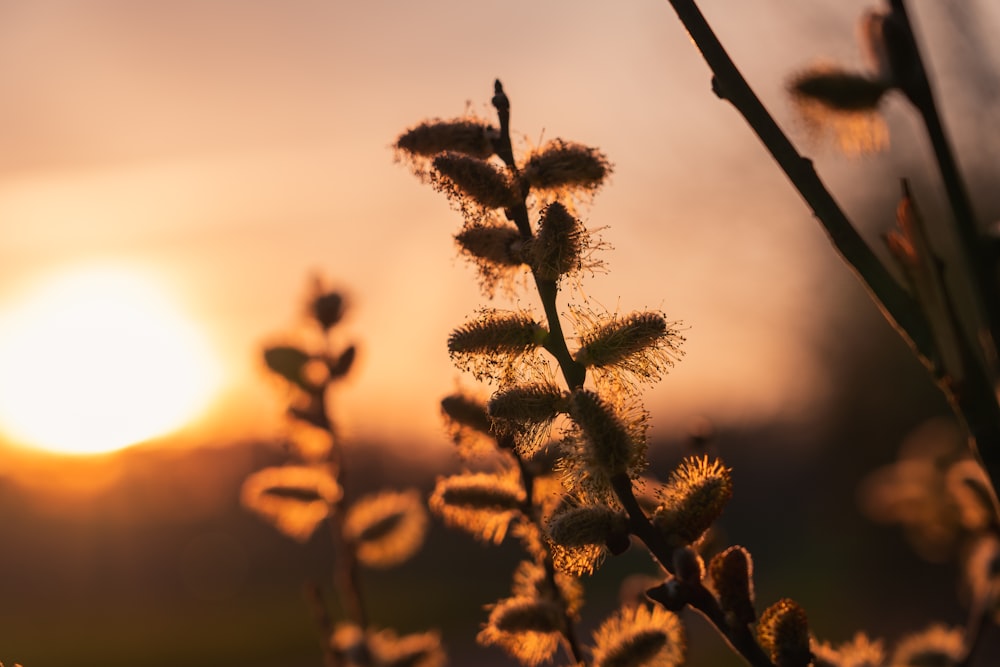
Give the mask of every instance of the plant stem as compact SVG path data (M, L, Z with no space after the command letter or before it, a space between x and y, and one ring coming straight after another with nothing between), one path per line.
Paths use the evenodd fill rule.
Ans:
M935 348L929 327L912 297L901 287L860 235L817 175L811 160L800 155L760 101L733 62L693 0L669 0L672 6L713 73L713 91L720 97L729 101L743 116L816 216L837 249L852 268L886 316L926 364L933 365Z
M344 536L344 515L347 504L344 494L330 506L329 524L334 554L333 582L344 611L347 615L363 632L367 629L368 621L367 612L361 591L357 559L353 547ZM327 394L331 387L332 382L328 380L323 386L319 400L321 421L330 441L330 446L326 459L331 474L338 482L343 490L346 476L343 463L343 452L335 423L329 412ZM328 336L323 337L323 351L326 358L332 358L330 342Z
M961 252L973 279L976 305L985 316L989 335L980 335L977 342L983 346L986 360L992 365L996 359L996 343L1000 338L1000 292L990 251L977 225L973 207L953 150L946 133L922 56L903 0L891 0L892 12L899 18L901 43L897 48L901 49L905 57L906 71L900 84L902 90L920 113L933 149L940 174L953 214Z
M714 595L699 582L681 582L684 602L700 613L713 624L734 651L755 667L775 667L761 648L747 625L736 623L730 623ZM651 523L641 508L634 494L631 480L624 474L613 477L612 484L615 494L628 514L630 531L644 543L649 551L669 573L674 573L673 558L674 549L669 545L663 536Z
M544 557L543 567L547 584L557 597L563 617L564 629L562 633L565 649L575 664L586 664L581 652L577 638L573 621L568 612L568 605L556 580L556 572L550 553L546 550ZM534 476L522 457L513 447L511 453L517 463L522 482L522 486L525 492L525 500L521 510L523 515L542 531L541 521L537 506L534 500Z
M322 637L321 646L325 667L338 667L338 661L331 645L331 639L333 632L333 625L319 585L314 581L307 581L304 585L304 591L309 602Z
M586 376L586 367L574 360L566 344L557 307L558 286L556 281L539 278L536 272L532 269L533 278L546 316L549 334L543 347L557 360L570 391L583 387ZM516 182L518 174L518 168L514 157L510 135L510 105L501 83L498 79L495 83L495 92L492 102L498 113L501 133L494 143L496 154L502 159ZM533 235L525 199L528 192L522 191L518 201L506 211L507 217L514 222L524 240L530 240Z

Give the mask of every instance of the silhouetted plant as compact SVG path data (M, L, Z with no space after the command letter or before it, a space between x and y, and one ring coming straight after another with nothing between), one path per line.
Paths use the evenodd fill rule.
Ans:
M784 606L768 612L774 628L768 645L755 638L749 553L735 546L728 557L708 569L719 581L706 576L702 539L732 494L731 471L718 460L694 456L683 459L663 483L645 477L647 414L639 398L639 384L657 381L682 356L680 326L661 312L599 313L591 303L569 305L574 336L566 336L557 300L563 285L599 263L590 255L602 245L575 214L581 196L591 198L610 174L611 164L599 150L559 138L518 159L511 143L508 99L499 81L492 102L498 114L498 127L474 118L422 123L400 136L395 147L417 174L451 199L466 221L455 240L480 270L487 296L492 297L497 274L520 272L535 288L544 314L540 319L530 310L485 309L453 332L447 344L456 365L494 388L485 402L463 392L445 398L441 404L467 465L467 472L440 479L429 505L447 523L487 541L501 542L509 532L520 540L529 557L516 571L511 596L495 603L478 638L481 644L498 645L525 664L533 665L552 658L561 642L571 664L618 665L679 665L687 652L683 627L676 613L688 605L701 611L742 655L756 665L772 664L765 650L809 652L805 625L795 637L803 645L787 648L788 629L804 623L804 615L791 617ZM593 572L609 554L621 554L634 536L640 540L662 566L664 579L644 602L628 604L601 625L588 649L576 637L581 589L575 578ZM498 470L477 471L475 442L486 439L503 455ZM484 137L469 142L472 126ZM493 151L484 153L483 142L489 141ZM644 507L639 497L655 499Z
M429 504L446 522L486 541L501 542L509 533L520 540L529 557L516 572L511 596L494 604L478 640L483 645L498 645L528 666L552 659L561 643L571 664L618 665L680 665L685 659L685 638L677 613L690 606L710 621L735 651L752 665L780 667L970 665L981 625L997 615L998 538L994 495L988 478L970 459L948 470L967 528L977 536L968 571L975 607L966 630L937 625L901 640L891 654L863 633L836 647L815 638L804 609L788 597L757 611L750 551L737 545L712 554L705 536L733 494L732 470L706 456L684 458L662 483L644 477L647 415L639 399L638 384L657 381L681 355L679 327L662 313L594 314L591 304L568 305L574 336L566 336L558 298L561 284L594 263L588 252L600 247L576 215L579 194L593 196L611 171L610 161L598 150L562 140L553 141L526 157L516 157L510 138L508 98L498 81L492 102L498 114L498 127L475 118L426 122L403 134L396 143L399 158L455 204L465 221L455 240L481 271L485 295L493 299L497 276L506 275L509 292L533 283L544 316L520 305L515 311L486 308L452 333L448 346L456 366L493 387L487 401L461 391L441 403L468 470L440 480ZM862 278L875 277L874 293L910 340L981 444L1000 427L976 421L994 411L995 396L964 394L991 386L987 350L974 349L934 271L922 277L926 284L901 287L861 239L808 166L804 196L817 197L849 259L860 258ZM582 608L573 578L592 573L609 554L621 554L636 537L662 566L662 582L646 591L649 602L627 605L601 626L590 649L579 642L574 628ZM794 82L797 96L835 97L851 87L863 88L870 101L850 101L851 111L876 101L897 83L818 71ZM906 192L887 242L902 262L910 252L931 268L910 193ZM492 471L476 470L485 440L503 455ZM738 84L720 76L714 83L722 96L732 95ZM655 503L644 506L637 492L643 484L654 486ZM692 3L683 2L678 13L698 12ZM791 146L781 133L783 160ZM917 307L932 302L939 308L930 313ZM523 585L528 571L537 584ZM703 33L691 30L700 45Z
M335 347L334 333L347 308L342 294L317 284L310 302L308 335L313 339L306 345L276 345L265 348L263 356L268 369L280 378L290 392L288 408L290 461L284 465L266 468L250 475L244 482L241 502L284 534L300 542L307 542L325 521L333 543L333 585L339 601L339 616L332 618L317 582L306 583L322 637L321 644L327 667L438 667L445 662L438 634L430 632L399 637L392 630L372 628L360 585L359 567L388 568L406 561L422 546L428 521L419 490L380 491L358 498L346 498L343 488L345 473L343 445L329 410L330 390L352 370L356 352L355 346Z

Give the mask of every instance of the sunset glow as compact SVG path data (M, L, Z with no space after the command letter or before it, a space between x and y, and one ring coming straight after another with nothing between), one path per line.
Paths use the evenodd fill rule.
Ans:
M64 453L94 453L111 451L177 430L205 409L218 388L219 371L205 341L192 322L183 316L155 281L143 273L121 268L91 267L64 273L26 293L20 301L0 311L0 429L7 438L23 445Z

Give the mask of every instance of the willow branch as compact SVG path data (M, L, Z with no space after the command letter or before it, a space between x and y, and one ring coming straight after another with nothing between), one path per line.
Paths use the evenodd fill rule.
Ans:
M586 368L574 359L568 349L563 332L557 306L558 285L555 280L540 278L533 268L532 273L547 320L549 334L544 345L545 349L555 358L558 363L570 390L574 390L583 386L586 376ZM513 177L514 182L518 182L518 168L514 157L510 135L510 105L501 83L498 79L495 83L495 92L492 103L498 113L500 128L500 133L494 144L495 151L507 167ZM530 240L533 235L526 203L527 191L522 191L516 203L506 210L507 217L514 222L524 240Z
M935 348L929 326L913 298L902 288L861 236L818 176L811 161L798 152L753 91L733 62L693 0L669 0L672 6L713 73L713 90L720 97L729 101L742 115L810 208L843 258L850 266L890 322L928 366L933 366Z
M332 647L331 639L334 631L334 627L324 600L320 586L315 581L307 581L304 585L304 591L311 608L315 620L321 635L321 648L323 655L325 667L339 667L338 659Z
M717 95L729 101L742 115L810 208L843 258L852 269L880 310L932 374L952 407L968 428L976 451L995 487L1000 477L1000 410L989 378L980 364L973 364L968 375L959 385L942 374L931 329L917 302L897 282L860 235L817 175L811 161L800 155L763 105L733 62L693 0L669 0L671 4L713 73L713 88Z
M976 286L976 302L985 315L989 330L985 353L991 364L996 354L995 345L1000 338L1000 294L991 253L976 222L974 210L951 144L948 138L920 50L903 0L891 0L893 13L900 18L901 28L897 37L902 43L896 46L907 56L907 74L900 84L903 91L920 113L933 149L940 174L954 218L959 244Z
M545 550L543 566L547 585L555 592L559 599L564 627L562 633L565 649L575 664L586 664L576 634L575 626L568 612L568 604L556 580L556 573L550 552ZM524 516L542 530L538 509L534 497L534 475L520 454L511 446L509 450L517 463L525 494L525 498L521 511ZM502 446L498 441L498 446Z
M749 626L729 620L713 594L699 582L680 582L680 600L663 601L668 608L673 607L672 603L683 602L700 613L713 625L734 651L754 667L775 667L757 642ZM642 510L634 494L631 481L627 475L617 475L611 480L615 494L628 515L630 532L641 540L649 551L668 572L674 575L673 555L674 551L661 532L656 530Z

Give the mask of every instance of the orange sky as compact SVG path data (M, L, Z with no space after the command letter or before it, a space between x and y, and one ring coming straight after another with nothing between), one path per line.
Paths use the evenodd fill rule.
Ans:
M658 308L689 325L686 359L648 398L655 424L677 425L700 413L727 422L793 419L822 404L824 385L814 354L816 336L837 323L837 312L806 304L823 299L830 272L842 271L818 227L738 116L709 93L707 70L666 2L373 2L227 0L158 2L46 0L0 6L0 226L0 312L32 284L71 262L135 261L167 277L179 304L203 328L224 366L228 389L207 419L211 437L267 433L280 407L257 362L260 345L294 325L311 271L319 271L350 292L353 308L345 327L363 351L355 376L340 391L337 411L351 435L442 441L436 401L457 382L444 347L447 334L482 303L469 268L456 259L450 238L461 222L445 201L393 162L389 146L400 131L426 117L460 115L468 105L485 115L494 77L501 77L512 101L514 127L531 143L559 136L601 147L616 166L614 177L583 216L614 248L605 258L611 272L586 282L587 293L609 309ZM790 3L718 1L704 8L750 81L797 140L806 140L794 122L782 88L788 74L822 56L860 67L852 21L870 2ZM892 154L851 162L827 150L816 153L817 164L849 209L864 202L856 169L884 170ZM919 154L913 127L898 106L890 106L895 157ZM913 3L925 25L935 25L942 14L927 0ZM883 228L875 221L865 224L874 236Z

